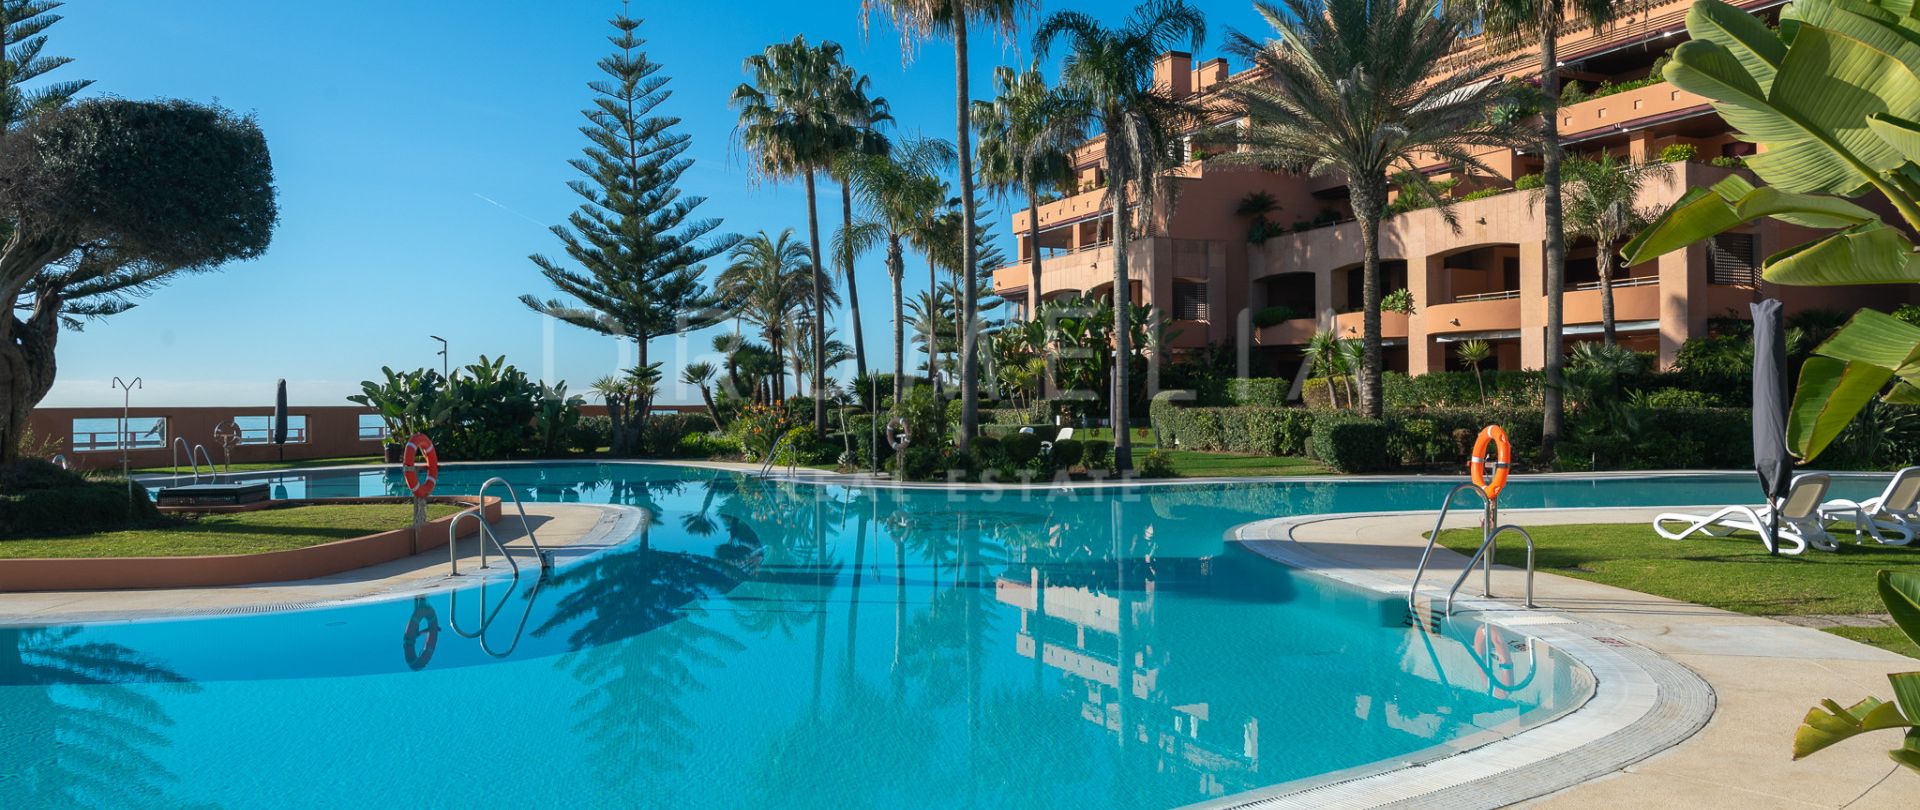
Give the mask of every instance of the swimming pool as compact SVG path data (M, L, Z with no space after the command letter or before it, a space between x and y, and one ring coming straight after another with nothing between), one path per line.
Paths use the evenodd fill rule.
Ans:
M1171 806L1350 769L1387 766L1515 730L1575 707L1593 688L1586 670L1541 644L1463 622L1438 635L1409 627L1399 601L1284 568L1224 541L1228 528L1257 519L1295 514L1432 508L1451 481L1339 481L993 492L781 484L672 465L548 464L442 468L441 492L472 492L488 475L505 475L529 500L630 504L653 516L631 543L565 567L554 575L417 598L311 610L130 623L0 629L0 807L518 804L637 806L949 807ZM1511 506L1710 503L1750 498L1751 479L1691 477L1656 487L1644 479L1533 479L1508 488ZM397 493L397 475L347 471L271 478L284 498ZM414 628L440 627L431 651Z

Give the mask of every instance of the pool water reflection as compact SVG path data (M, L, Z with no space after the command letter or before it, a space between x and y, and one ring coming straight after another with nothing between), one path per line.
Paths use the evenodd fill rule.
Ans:
M1153 488L997 494L779 484L672 466L575 464L443 469L441 491L470 492L489 475L503 474L530 500L632 504L649 515L634 541L555 572L446 594L315 610L78 627L0 629L0 807L508 804L644 806L960 807L1171 806L1409 756L1491 731L1508 732L1578 704L1593 686L1584 670L1536 641L1464 623L1440 635L1409 627L1403 604L1265 561L1223 540L1231 526L1275 515L1431 506L1445 482ZM281 478L291 497L391 491L398 479L357 473ZM1516 484L1509 492L1549 503L1619 496L1572 481L1557 493Z

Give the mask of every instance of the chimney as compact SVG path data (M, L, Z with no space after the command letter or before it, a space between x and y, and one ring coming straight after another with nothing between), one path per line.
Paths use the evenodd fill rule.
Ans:
M1207 92L1230 77L1227 60L1223 58L1215 58L1200 65L1194 72L1195 77L1192 90L1197 93Z
M1175 51L1170 51L1157 58L1154 68L1155 87L1166 88L1170 97L1177 99L1189 96L1193 93L1192 57L1190 53Z

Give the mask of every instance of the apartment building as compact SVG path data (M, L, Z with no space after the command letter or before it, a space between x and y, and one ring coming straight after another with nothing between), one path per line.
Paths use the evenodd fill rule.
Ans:
M1352 339L1360 336L1361 246L1343 178L1302 176L1209 165L1202 154L1168 175L1173 191L1156 201L1143 236L1130 245L1130 296L1175 321L1175 352L1217 343L1245 350L1255 373L1295 377L1307 338L1324 329ZM1387 368L1416 374L1459 366L1454 343L1487 340L1501 370L1544 366L1546 313L1543 224L1536 193L1512 188L1517 180L1540 171L1540 155L1500 148L1478 156L1495 174L1455 177L1445 164L1422 167L1435 181L1453 181L1455 229L1434 209L1397 214L1382 225L1383 292L1405 288L1415 304L1411 313L1383 312ZM1559 110L1561 140L1570 154L1651 160L1691 149L1694 159L1673 161L1671 178L1646 184L1641 204L1657 211L1687 192L1743 170L1725 160L1752 153L1754 145L1737 140L1704 98L1676 88L1654 73L1662 56L1686 38L1684 19L1691 0L1666 0L1601 31L1573 25L1560 42L1562 82L1580 87ZM1765 255L1809 236L1801 228L1767 222L1614 273L1617 334L1624 345L1656 353L1665 368L1687 340L1707 335L1716 320L1747 318L1747 304L1766 296L1782 298L1789 317L1808 310L1888 309L1915 300L1911 287L1799 288L1763 284L1757 274ZM994 291L1024 313L1032 287L1028 259L1036 249L1043 258L1038 300L1110 294L1113 284L1102 144L1098 137L1078 151L1079 192L1011 217L1020 261L994 272ZM1599 339L1602 321L1596 248L1589 240L1569 240L1563 328L1569 342ZM1238 79L1219 58L1196 65L1187 53L1168 53L1157 66L1159 84L1178 97L1212 93ZM1477 38L1464 44L1465 59L1498 59L1509 77L1532 77L1538 52L1493 52ZM1257 192L1272 197L1277 234L1255 241L1239 203ZM1782 2L1761 0L1740 5L1771 21ZM1031 216L1040 217L1037 245L1027 235Z

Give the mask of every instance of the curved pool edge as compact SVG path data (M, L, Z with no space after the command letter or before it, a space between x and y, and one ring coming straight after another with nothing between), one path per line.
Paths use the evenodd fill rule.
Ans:
M1403 758L1235 794L1191 806L1211 810L1290 807L1351 808L1392 806L1460 808L1501 807L1545 796L1615 772L1679 745L1699 732L1713 716L1718 701L1710 684L1685 666L1650 649L1615 638L1600 627L1553 609L1521 610L1506 602L1461 598L1465 616L1541 640L1567 654L1593 676L1595 690L1579 707L1509 735L1481 735L1470 741L1438 745ZM1262 520L1234 527L1228 539L1273 562L1375 592L1404 597L1406 581L1346 564L1301 546L1292 535L1298 526L1365 515L1334 516L1319 515Z
M242 614L292 613L405 600L417 597L469 590L513 577L503 569L496 573L464 573L457 578L444 573L426 578L397 580L389 586L355 595L333 598L282 599L274 595L287 589L313 586L319 579L208 588L168 589L82 593L157 595L162 599L181 590L257 591L262 597L246 604L201 608L171 606L147 609L44 610L30 616L8 613L4 601L15 593L0 593L0 628L48 626L79 626L212 619ZM646 509L616 504L565 504L605 513L588 532L550 551L554 560L553 571L565 570L627 547L639 539L641 522L646 519ZM59 592L21 593L24 597L43 596ZM513 550L531 555L531 549L515 545ZM76 607L92 600L75 601Z

